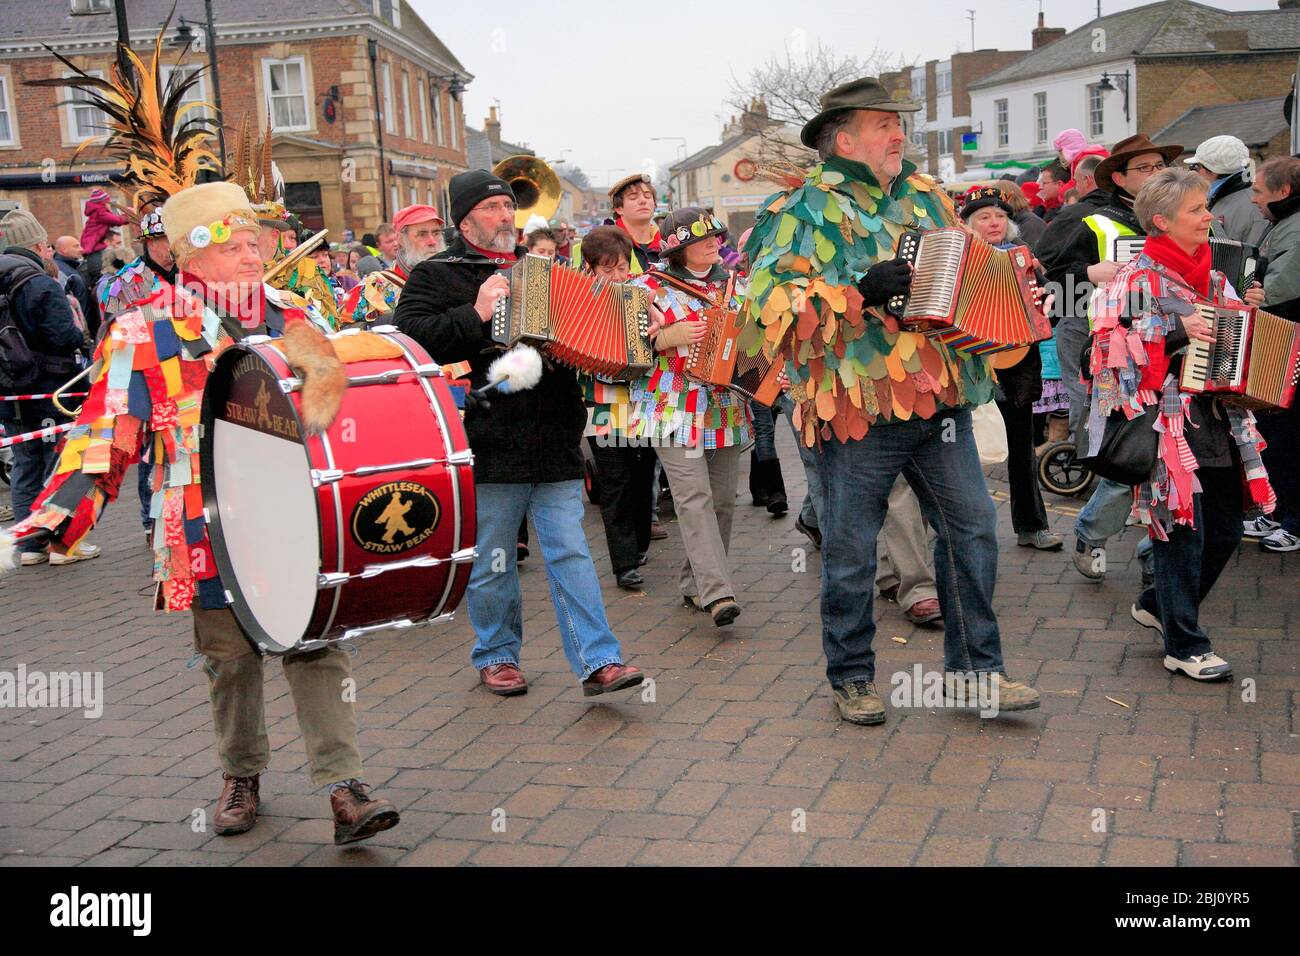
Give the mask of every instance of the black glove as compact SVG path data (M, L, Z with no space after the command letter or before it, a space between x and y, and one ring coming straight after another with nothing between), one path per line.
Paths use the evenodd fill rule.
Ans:
M463 412L478 411L485 412L491 409L491 404L485 396L478 394L474 389L467 389L464 397L463 408Z
M910 289L912 278L912 268L908 262L897 260L888 260L872 266L858 282L857 287L866 306L880 306L895 296L906 294Z

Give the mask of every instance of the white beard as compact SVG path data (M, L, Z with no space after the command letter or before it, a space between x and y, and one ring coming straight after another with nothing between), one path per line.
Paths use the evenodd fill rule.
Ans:
M498 232L490 236L480 233L477 228L467 223L464 232L466 239L472 244L486 250L506 253L513 252L516 247L515 236L513 228Z

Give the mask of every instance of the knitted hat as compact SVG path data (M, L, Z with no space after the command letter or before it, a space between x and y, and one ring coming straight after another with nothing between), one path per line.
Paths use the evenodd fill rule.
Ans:
M1066 164L1071 166L1075 156L1088 144L1080 130L1069 128L1059 133L1053 142L1053 147L1063 154Z
M995 207L1003 210L1009 217L1012 213L1012 209L1006 202L1001 193L996 187L986 186L970 190L967 194L965 203L961 206L959 213L963 221L967 220L976 212L985 208Z
M31 213L20 209L13 209L0 220L0 241L3 245L30 248L39 243L48 241L48 233Z
M226 182L211 182L190 187L173 194L162 207L160 216L176 260L183 266L195 253L211 244L228 242L234 231L243 229L259 233L261 227L245 191L235 184Z
M1186 161L1186 165L1203 167L1219 175L1228 175L1239 172L1246 168L1250 160L1249 150L1241 139L1230 135L1219 135L1206 140L1198 146L1194 155Z
M104 188L96 187L91 190L88 198L88 202L95 203L104 202L110 200L110 196Z
M516 197L509 183L485 170L471 170L452 177L449 183L450 200L452 223L458 227L475 206L486 199L498 196L504 196L515 202Z

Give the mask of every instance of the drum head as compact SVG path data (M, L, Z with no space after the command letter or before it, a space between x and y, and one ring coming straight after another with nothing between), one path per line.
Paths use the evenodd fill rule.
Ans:
M317 498L312 485L304 432L296 408L281 388L279 375L254 348L233 345L219 357L205 389L203 408L202 484L212 546L222 583L231 598L232 608L247 636L273 653L289 651L305 636L317 599L317 574L320 564L320 535Z

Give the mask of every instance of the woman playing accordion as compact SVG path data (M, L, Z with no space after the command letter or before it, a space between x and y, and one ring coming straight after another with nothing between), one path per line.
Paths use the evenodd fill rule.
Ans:
M689 379L685 373L692 345L702 341L706 333L705 311L714 307L734 312L740 305L738 296L728 296L729 276L721 264L720 248L725 226L700 208L686 207L675 211L663 225L665 264L635 280L653 293L656 305L664 313L664 326L655 339L657 363L646 377L632 386L629 436L651 439L668 477L687 555L681 570L680 583L685 605L708 612L717 626L729 625L741 613L727 560L741 453L752 442L752 419L747 401L735 392Z

